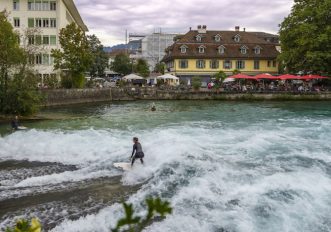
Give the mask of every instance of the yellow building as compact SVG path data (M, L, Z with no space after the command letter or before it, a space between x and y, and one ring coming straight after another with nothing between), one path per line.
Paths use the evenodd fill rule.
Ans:
M208 31L206 26L198 26L198 30L191 30L182 36L177 37L175 43L166 49L166 54L163 60L166 64L168 72L183 79L189 79L194 76L199 76L205 79L209 78L219 71L223 71L229 75L236 69L243 73L251 75L262 73L267 73L274 74L278 73L278 63L276 59L279 53L279 40L277 35L260 32L252 32L240 31L240 27L236 27L234 31Z

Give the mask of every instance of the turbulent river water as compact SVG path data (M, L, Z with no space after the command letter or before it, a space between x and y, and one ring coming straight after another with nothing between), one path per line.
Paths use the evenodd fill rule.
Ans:
M58 232L62 231L105 232L110 230L122 215L121 199L125 199L135 205L138 214L143 214L145 209L143 202L146 197L157 196L169 201L174 209L172 215L147 227L145 231L162 232L191 231L240 232L297 231L322 232L331 230L331 102L259 102L253 103L197 101L168 101L156 102L157 112L149 112L150 102L137 102L80 106L47 109L41 113L57 119L26 123L30 130L12 133L8 133L6 124L0 127L0 231L20 217L39 217L47 230ZM145 152L145 166L138 165L130 172L123 172L114 168L112 164L119 161L127 162L130 156L133 136L139 136Z

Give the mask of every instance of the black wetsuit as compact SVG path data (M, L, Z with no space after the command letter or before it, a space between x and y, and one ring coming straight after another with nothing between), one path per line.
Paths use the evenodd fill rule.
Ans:
M18 130L18 128L20 125L18 120L14 119L13 121L12 119L11 125L13 130Z
M144 163L143 160L144 157L144 153L143 153L141 144L138 142L133 145L133 149L131 157L132 160L131 165L133 165L135 161L135 159L138 159L139 158L142 164Z

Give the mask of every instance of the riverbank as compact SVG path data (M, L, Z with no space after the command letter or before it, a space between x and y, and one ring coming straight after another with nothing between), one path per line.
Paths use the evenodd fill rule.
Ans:
M203 90L199 91L189 90L161 90L156 88L146 87L142 88L119 88L97 89L67 89L47 90L43 90L43 94L45 95L45 99L44 106L54 106L80 104L98 102L121 101L146 100L223 100L235 101L240 100L251 101L294 100L302 101L313 100L331 100L331 92L315 93L286 93L282 92L260 93L234 93L222 92Z

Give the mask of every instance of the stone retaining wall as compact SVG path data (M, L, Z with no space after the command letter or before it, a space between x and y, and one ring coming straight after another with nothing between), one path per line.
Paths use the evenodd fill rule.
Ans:
M42 91L45 97L45 106L67 105L72 104L78 104L95 102L118 101L145 100L331 100L331 93L306 93L302 94L294 93L220 93L213 91L199 91L161 90L154 88L147 87L145 88L122 88L100 89L68 89L46 90Z

